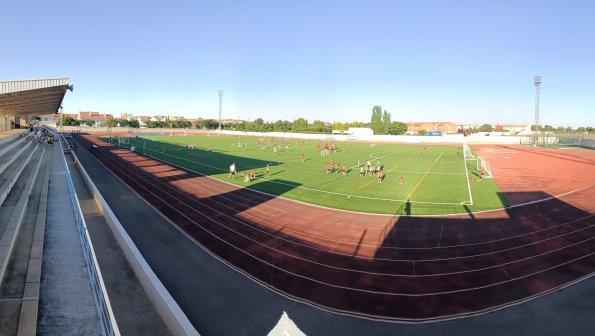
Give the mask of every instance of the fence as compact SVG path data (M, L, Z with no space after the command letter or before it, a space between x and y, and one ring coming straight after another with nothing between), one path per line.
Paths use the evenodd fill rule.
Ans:
M592 145L595 141L595 134L588 133L552 132L540 132L530 135L524 136L521 140L521 144L533 144L539 146L551 147L568 146L572 146L595 147Z
M62 153L63 162L66 173L67 183L74 210L74 214L85 260L90 281L102 330L102 334L107 336L120 335L119 329L117 325L105 287L100 270L98 265L93 247L82 212L66 160L64 154ZM67 141L62 138L60 143Z

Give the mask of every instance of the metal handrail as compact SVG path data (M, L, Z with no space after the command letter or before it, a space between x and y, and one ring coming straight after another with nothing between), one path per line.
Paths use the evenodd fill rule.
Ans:
M120 335L120 333L107 293L96 257L91 239L88 232L86 224L68 167L65 156L62 150L62 156L63 162L66 172L67 183L73 206L75 218L85 260L94 297L103 335L112 336ZM62 148L62 141L66 142L65 138L61 135L60 144Z

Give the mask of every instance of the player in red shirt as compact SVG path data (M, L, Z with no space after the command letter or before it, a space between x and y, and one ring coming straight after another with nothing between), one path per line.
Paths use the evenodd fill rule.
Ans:
M328 163L330 162L326 162L326 171L327 175L330 174L331 165Z
M250 170L250 174L249 177L250 175L250 180L255 179L255 173L254 169L252 169Z
M347 167L345 163L342 165L342 174L345 176L347 173Z
M378 183L382 183L383 178L383 174L384 175L382 170L379 169L377 174L378 178Z

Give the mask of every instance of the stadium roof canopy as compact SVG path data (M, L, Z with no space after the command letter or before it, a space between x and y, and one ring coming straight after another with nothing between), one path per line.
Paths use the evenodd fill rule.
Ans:
M53 113L56 113L61 105L66 92L69 88L72 92L72 86L68 84L69 78L51 78L47 79L22 80L8 81L0 81L0 115L27 116L34 116Z

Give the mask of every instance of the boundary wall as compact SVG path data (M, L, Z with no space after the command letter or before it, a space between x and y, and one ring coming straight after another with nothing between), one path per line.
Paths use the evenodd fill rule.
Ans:
M522 136L508 136L500 135L486 136L482 134L476 134L465 137L460 134L449 134L441 136L390 135L375 135L365 136L318 134L296 133L270 132L250 132L223 130L222 131L214 130L178 129L154 128L105 127L91 127L63 126L64 132L103 133L124 134L122 133L142 134L183 135L205 134L214 135L218 134L248 136L287 138L303 139L329 141L359 141L385 143L411 143L460 144L465 142L471 144L520 144Z

